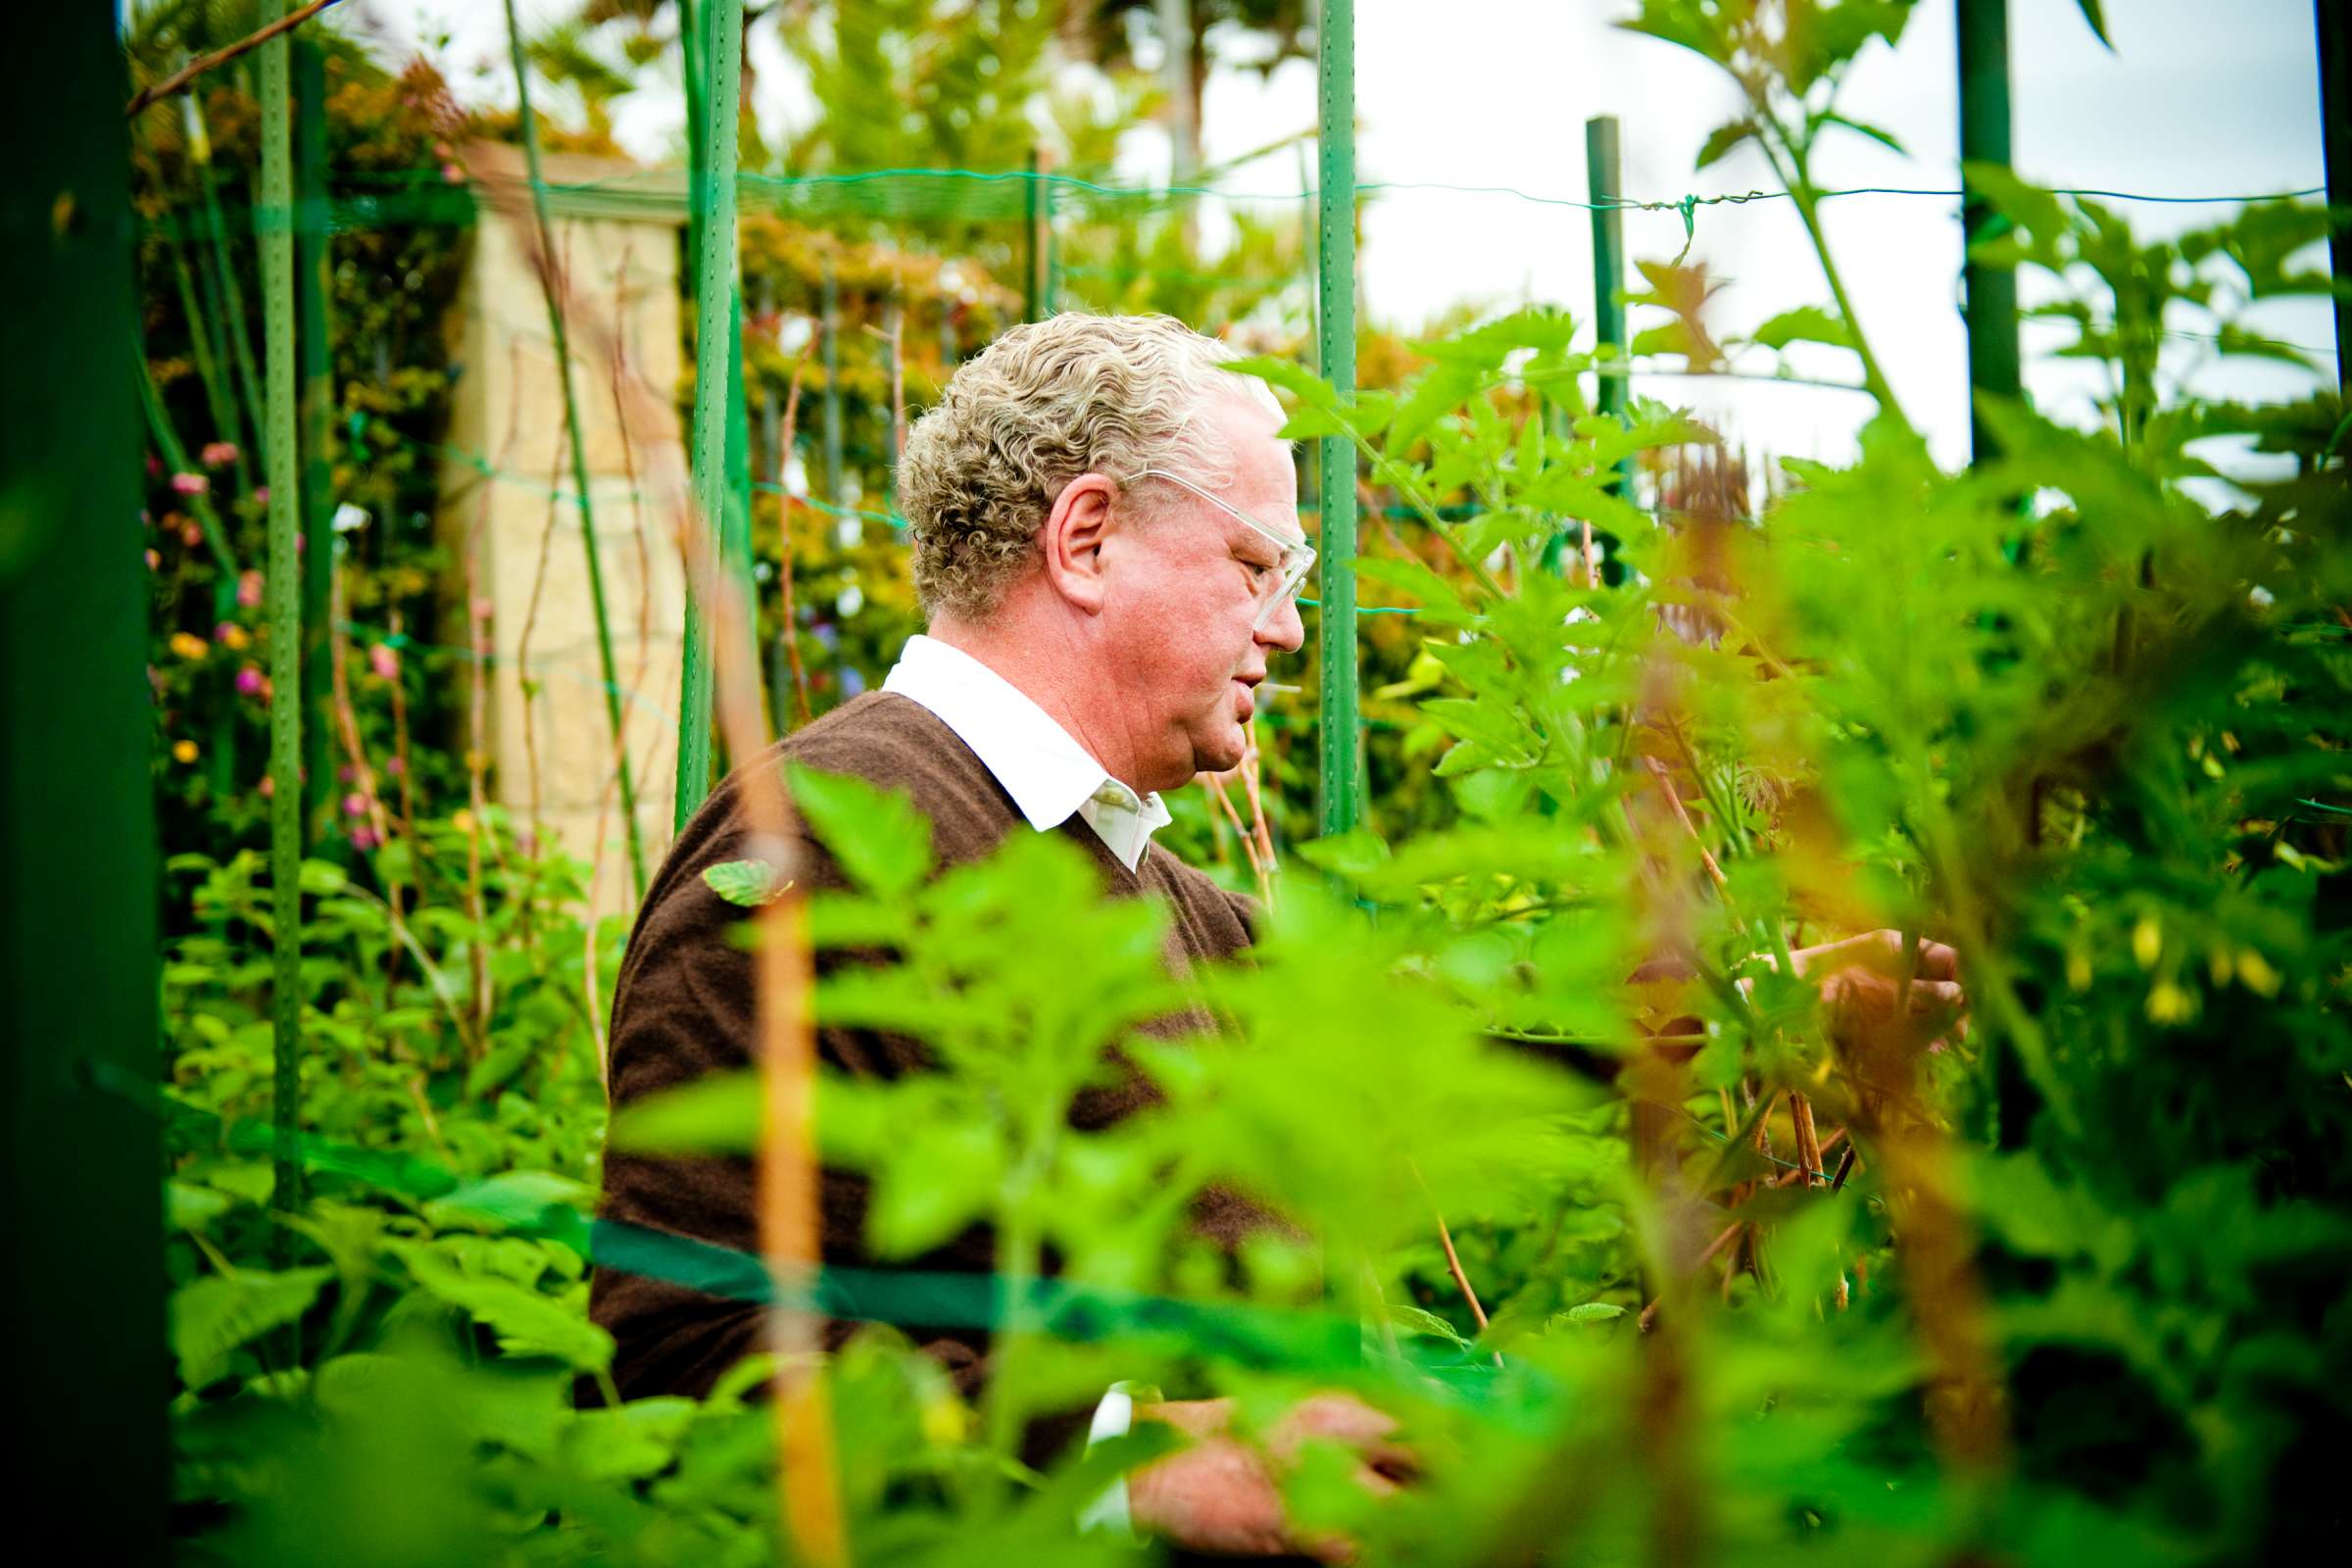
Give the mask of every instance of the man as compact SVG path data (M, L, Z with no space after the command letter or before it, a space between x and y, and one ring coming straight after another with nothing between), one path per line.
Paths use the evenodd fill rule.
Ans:
M1178 969L1230 956L1250 942L1249 906L1150 841L1170 818L1158 793L1238 764L1267 661L1303 643L1295 597L1312 559L1298 520L1294 465L1279 407L1263 384L1219 368L1230 351L1169 318L1070 316L1014 328L962 368L909 436L899 480L929 634L913 638L882 687L818 719L749 765L773 768L783 758L906 792L930 820L943 866L983 858L1013 832L1058 832L1088 853L1111 897L1155 897L1173 913L1167 960ZM649 891L625 957L614 1001L609 1082L614 1105L752 1059L754 998L749 957L726 940L742 913L704 884L702 870L747 855L740 773L723 782L685 827ZM1136 1526L1210 1550L1274 1552L1291 1546L1265 1461L1219 1432L1225 1408L1204 1403L1144 1408L1198 1440L1137 1477L1125 1495ZM700 1392L760 1341L760 1309L603 1268L593 1280L592 1316L615 1336L614 1379L623 1395ZM606 1171L606 1217L748 1250L757 1247L752 1173L742 1161L613 1158ZM1330 1396L1301 1404L1272 1447L1318 1436L1372 1449L1388 1423L1355 1401ZM822 1030L818 1049L836 1070L885 1075L923 1069L918 1047L873 1033ZM823 1254L833 1264L863 1264L863 1181L846 1173L824 1173ZM907 1327L970 1390L984 1371L985 1341L967 1333ZM1099 1128L1137 1107L1145 1091L1133 1085L1082 1095L1073 1122ZM990 1238L976 1230L909 1267L988 1270ZM1197 1221L1218 1240L1236 1241L1253 1216L1234 1202L1209 1206ZM805 840L799 877L809 888L842 885L832 858ZM1096 1432L1114 1429L1129 1407L1115 1396L1097 1416Z
M748 765L772 768L785 758L905 791L928 817L945 866L982 858L1014 832L1058 832L1090 855L1110 896L1157 898L1173 914L1167 959L1174 968L1230 957L1250 942L1249 906L1150 842L1169 817L1158 793L1237 764L1267 662L1304 640L1294 598L1312 560L1297 517L1295 474L1279 408L1262 384L1219 368L1229 352L1168 318L1064 316L1013 329L961 368L907 440L899 486L929 633L912 639L882 687L824 716ZM703 870L751 854L738 773L722 783L681 833L647 895L615 991L609 1083L614 1105L751 1060L755 1000L749 956L727 940L742 912L705 886ZM1185 1545L1233 1554L1339 1548L1292 1539L1270 1472L1310 1438L1355 1446L1365 1486L1382 1490L1388 1419L1341 1395L1306 1399L1256 1448L1227 1435L1219 1400L1133 1408L1116 1394L1096 1414L1098 1436L1132 1418L1166 1420L1190 1440L1113 1495L1138 1526ZM761 1309L602 1268L593 1280L592 1316L615 1336L614 1381L623 1395L701 1392L760 1341ZM752 1173L745 1161L657 1160L614 1154L606 1165L606 1217L750 1251L758 1247ZM919 1046L867 1032L821 1030L819 1052L835 1070L882 1076L925 1069ZM850 1173L823 1175L823 1253L832 1265L863 1264L864 1185ZM1838 971L1850 956L1886 953L1879 937L1796 956L1801 970L1833 955L1831 987L1843 1000L1882 1007L1892 986ZM985 1340L963 1332L904 1326L971 1390L984 1373ZM1081 1095L1072 1122L1097 1129L1137 1108L1146 1091L1132 1082ZM976 1229L909 1267L987 1271L994 1261L990 1237ZM1257 1216L1230 1200L1195 1216L1213 1239L1235 1242ZM807 840L797 873L808 887L841 886L839 866ZM1950 952L1931 945L1918 997L1947 994Z

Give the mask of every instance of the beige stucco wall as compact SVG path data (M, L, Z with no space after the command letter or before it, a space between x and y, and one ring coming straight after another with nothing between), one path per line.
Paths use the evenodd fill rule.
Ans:
M517 149L478 144L466 157L484 199L452 331L460 363L439 525L456 561L450 587L487 612L491 651L487 747L494 797L523 825L535 817L570 854L595 866L594 905L599 915L634 908L581 522L576 506L562 384L536 264L533 226ZM683 438L673 397L680 373L680 305L676 220L660 215L589 216L590 203L556 201L552 244L568 282L566 327L590 476L590 499L648 875L670 840L685 579L674 531L648 477L683 465ZM606 160L554 157L545 164L549 185L646 178L643 171ZM639 377L624 425L613 377Z

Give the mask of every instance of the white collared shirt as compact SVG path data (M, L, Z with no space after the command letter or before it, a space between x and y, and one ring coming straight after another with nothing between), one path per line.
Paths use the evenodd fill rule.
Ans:
M1033 700L980 661L944 642L920 634L910 637L881 689L908 698L934 714L964 742L1004 789L1035 831L1051 831L1077 813L1132 874L1154 832L1172 818L1157 792L1142 796L1109 774L1095 758Z

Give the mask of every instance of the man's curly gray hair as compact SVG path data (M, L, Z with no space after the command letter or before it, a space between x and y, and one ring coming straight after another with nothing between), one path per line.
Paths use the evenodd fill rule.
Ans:
M1208 488L1231 454L1203 416L1221 396L1260 401L1279 419L1280 408L1263 382L1217 368L1236 352L1167 317L1065 314L1010 329L955 373L937 405L913 425L901 460L898 501L911 532L913 581L926 613L981 621L994 612L1009 585L1038 558L1038 532L1060 490L1083 473L1099 472L1124 483L1149 467L1201 474Z

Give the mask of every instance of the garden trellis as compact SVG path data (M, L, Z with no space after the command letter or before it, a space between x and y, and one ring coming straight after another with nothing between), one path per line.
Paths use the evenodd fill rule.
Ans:
M126 1256L117 1277L89 1270L81 1248L47 1223L32 1184L68 1170L93 1226L125 1238L153 1228L149 1106L125 1099L122 1084L148 1079L155 946L150 916L126 916L107 892L154 883L145 814L146 720L137 688L140 613L135 564L103 527L31 533L15 519L55 506L36 471L70 452L88 471L65 476L76 515L126 518L136 507L101 443L66 439L51 410L12 398L0 484L0 581L5 607L7 900L11 1038L78 1043L56 1060L14 1065L14 1122L60 1136L17 1139L11 1184L23 1277L73 1275L85 1286L17 1340L53 1346L58 1367L117 1364L105 1351L157 1338L156 1298ZM952 220L1012 233L1027 310L1041 314L1120 270L1059 263L1055 225L1114 223L1236 197L1212 184L1129 188L1034 164L1024 171L906 170L805 176L738 175L732 143L739 6L696 5L697 159L683 183L670 174L574 185L531 175L551 327L570 406L572 303L562 297L546 214L676 212L693 220L697 357L689 485L705 539L689 613L675 807L681 821L709 784L724 593L754 603L749 494L771 494L861 525L895 526L891 511L845 504L835 455L824 491L749 474L735 211L878 223ZM249 422L268 472L271 656L270 821L278 957L276 1114L271 1139L281 1196L298 1192L306 1130L296 1126L303 832L327 791L322 646L361 621L336 622L324 588L335 543L321 483L325 431L320 264L328 235L386 224L471 221L475 197L433 173L337 181L324 166L318 90L302 93L299 38L278 37L257 51L264 111L259 199L147 218L215 248L232 231L258 235L264 260L261 388L237 361L247 333L232 318L213 370L226 426ZM101 17L34 20L34 54L58 68L12 109L10 130L73 148L73 174L43 198L39 242L10 247L11 297L59 302L16 328L82 407L127 450L141 411L120 379L120 354L88 350L120 336L131 297L120 256L134 220L122 201L119 66ZM1324 575L1317 588L1319 825L1336 836L1361 821L1355 556L1358 456L1343 437L1323 436L1316 466ZM1315 206L1316 233L1311 299L1321 373L1353 385L1355 204L1402 188L1354 180L1351 5L1330 0L1322 17L1319 175L1312 188L1266 195L1267 207ZM1620 223L1636 212L1686 237L1712 203L1788 199L1785 192L1626 199L1616 192L1613 124L1588 128L1589 197L1461 192L1494 200L1540 199L1590 212L1599 263L1592 307L1601 341L1626 349ZM2000 5L1962 5L1962 146L1974 162L2005 163L2007 107ZM161 1469L155 1403L138 1377L120 1371L109 1385L45 1397L149 1470ZM1997 394L2018 388L2016 299L2006 273L1971 265L1966 288L1973 384ZM599 538L576 409L570 411L571 486L507 469L493 452L448 453L496 484L537 485L576 511L592 584ZM662 700L625 687L600 611L601 704L617 738L624 702ZM122 1507L104 1515L125 1560L154 1552L161 1517ZM2342 205L2341 56L2329 56L2329 180ZM150 438L175 468L186 465L160 399L144 385ZM1961 190L1824 192L1838 199L1961 201ZM837 375L826 374L825 446L844 444ZM629 836L637 831L628 758L612 759ZM70 846L56 824L96 816L108 832ZM1600 374L1597 404L1622 412L1626 378ZM539 158L526 90L521 130L534 166ZM60 668L53 650L68 645L87 655ZM388 646L429 646L374 626ZM232 568L216 520L206 538ZM451 659L485 658L470 638Z

